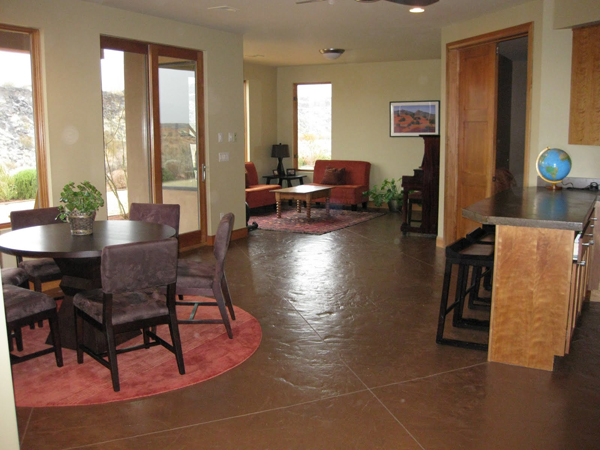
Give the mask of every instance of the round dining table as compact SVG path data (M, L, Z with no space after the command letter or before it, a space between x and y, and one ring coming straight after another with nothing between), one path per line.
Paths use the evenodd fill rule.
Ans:
M64 223L36 226L11 231L0 235L0 252L22 257L49 257L54 259L62 273L60 286L65 296L61 303L58 313L62 347L75 349L73 297L76 293L101 287L100 263L102 250L107 246L131 243L163 240L176 235L176 230L170 226L149 222L122 220L94 221L94 232L90 235L71 235L69 223ZM93 349L101 352L105 347L104 336L95 330L84 332L84 342ZM130 334L119 339L120 342L130 339Z

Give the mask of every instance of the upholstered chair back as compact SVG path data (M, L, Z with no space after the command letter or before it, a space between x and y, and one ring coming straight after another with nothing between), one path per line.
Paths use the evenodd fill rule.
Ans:
M132 203L130 207L129 218L130 220L156 223L173 227L176 231L176 235L179 235L180 212L180 205L176 204L158 204L136 203Z
M48 208L44 208L18 211L12 211L10 217L12 229L15 230L34 226L45 225L56 223L62 223L62 221L56 217L59 215L59 211L58 207L52 207Z
M115 294L158 287L176 283L177 275L178 243L176 238L170 238L165 240L109 246L105 247L102 253L101 268L102 289L105 294Z
M216 233L213 252L216 259L216 272L222 274L224 270L224 264L230 241L235 218L232 213L226 213L223 217L220 222Z

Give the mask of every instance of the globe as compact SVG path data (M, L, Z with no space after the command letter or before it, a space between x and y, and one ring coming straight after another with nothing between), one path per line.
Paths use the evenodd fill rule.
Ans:
M539 175L544 181L551 183L550 189L561 189L555 185L565 179L570 171L572 166L572 162L570 157L564 150L553 148L548 148L543 149L538 156L536 163L536 168Z

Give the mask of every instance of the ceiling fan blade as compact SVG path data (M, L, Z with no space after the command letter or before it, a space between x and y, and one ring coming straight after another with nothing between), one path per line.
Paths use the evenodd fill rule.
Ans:
M438 2L440 0L385 0L396 4L406 5L409 6L419 6L421 7L430 5Z
M328 0L303 0L301 1L297 1L296 4L300 4L315 3L327 1Z

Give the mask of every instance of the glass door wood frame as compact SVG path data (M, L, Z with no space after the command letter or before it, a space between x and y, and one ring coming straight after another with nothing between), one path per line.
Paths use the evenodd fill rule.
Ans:
M204 125L205 121L204 104L204 60L202 51L143 42L107 36L101 36L101 49L105 48L130 52L147 54L148 60L148 94L149 120L148 129L150 138L151 192L153 203L161 204L163 200L162 190L161 147L161 135L159 101L159 56L179 58L194 61L196 65L196 129L197 151L197 163L199 175L199 221L200 229L192 232L181 234L179 238L180 248L194 247L207 242L206 182L205 175L205 132Z

